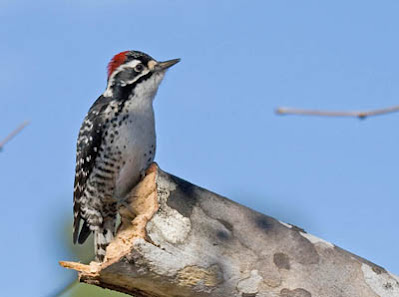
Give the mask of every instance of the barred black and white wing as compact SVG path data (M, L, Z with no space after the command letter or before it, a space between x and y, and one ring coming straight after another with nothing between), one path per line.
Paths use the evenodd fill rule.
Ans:
M84 213L85 205L86 204L91 202L85 196L85 192L88 180L92 172L101 145L103 132L103 113L110 101L110 98L100 96L92 106L84 120L79 133L77 144L76 166L74 188L74 221L73 242L83 243L87 238L91 232ZM83 220L83 225L80 231L80 221Z

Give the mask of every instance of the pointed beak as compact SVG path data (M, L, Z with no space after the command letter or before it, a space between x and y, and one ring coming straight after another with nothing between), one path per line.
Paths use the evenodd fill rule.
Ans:
M162 62L157 62L159 63L155 66L156 70L160 71L165 70L171 67L181 61L179 60L181 59L172 59L174 60L170 60Z

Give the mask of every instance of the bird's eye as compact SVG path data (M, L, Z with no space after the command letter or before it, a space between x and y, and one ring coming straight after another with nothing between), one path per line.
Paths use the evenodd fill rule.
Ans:
M139 63L141 64L136 65L134 69L136 72L140 72L144 70L144 68L143 64Z

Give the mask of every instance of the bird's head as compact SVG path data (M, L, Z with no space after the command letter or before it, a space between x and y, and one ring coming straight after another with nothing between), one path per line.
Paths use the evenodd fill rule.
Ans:
M116 90L125 89L127 90L129 94L138 86L143 90L150 91L156 91L164 76L166 70L180 61L180 59L175 59L162 62L158 62L150 56L142 52L136 51L124 51L114 56L108 65L108 80L106 92L103 94L106 96L112 96Z

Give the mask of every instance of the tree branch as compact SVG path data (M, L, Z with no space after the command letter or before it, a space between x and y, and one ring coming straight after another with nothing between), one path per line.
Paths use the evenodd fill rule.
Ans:
M316 116L339 117L356 117L360 119L365 119L366 117L380 115L397 112L399 111L399 105L393 106L385 108L366 111L325 111L321 110L301 109L296 108L284 107L277 108L275 112L280 115L307 115Z
M3 149L4 145L8 142L25 128L29 123L29 121L26 121L21 124L15 129L5 138L1 141L0 142L0 152Z
M399 296L399 278L389 273L385 269L314 236L295 226L281 222L231 201L162 171L154 164L143 180L130 194L130 212L125 209L121 209L122 223L113 242L108 246L104 263L85 264L70 262L60 262L61 266L78 270L80 281L129 294L138 297L225 297L229 296L246 297L329 297L333 296L354 297Z

